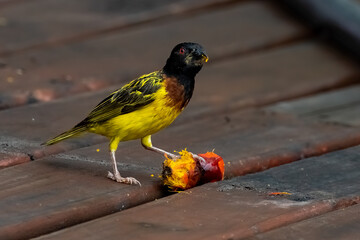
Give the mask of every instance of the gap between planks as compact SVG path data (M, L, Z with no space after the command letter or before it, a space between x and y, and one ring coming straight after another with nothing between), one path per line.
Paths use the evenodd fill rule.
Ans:
M189 117L193 121L202 119L210 117L211 115L224 114L234 111L240 111L244 109L259 108L267 107L271 105L286 101L298 100L299 99L309 97L313 95L330 92L343 89L347 87L355 86L359 84L360 77L360 73L356 73L343 78L339 81L334 83L327 86L322 86L316 89L313 89L305 93L302 93L285 96L280 98L272 99L258 99L258 101L240 102L239 104L229 105L225 108L219 108L215 109L210 112L199 112L197 115ZM187 122L186 120L182 122Z
M353 197L343 198L336 200L324 200L303 208L301 211L297 210L292 211L264 221L262 221L252 226L250 231L244 233L242 228L240 231L236 229L231 229L232 233L227 235L220 234L214 238L232 239L236 236L241 236L236 239L246 239L252 237L257 234L264 233L302 221L316 217L338 210L347 208L355 205L360 203L360 196L355 196Z
M84 32L77 35L69 36L52 40L45 41L40 43L30 45L13 50L8 50L0 51L0 57L6 57L18 54L32 50L40 49L64 45L72 43L79 42L97 37L103 35L114 33L123 30L131 29L136 27L149 25L148 24L166 22L179 18L200 13L206 11L212 11L219 10L219 8L231 7L231 6L240 2L247 2L252 0L228 0L222 1L214 0L214 1L205 3L205 4L196 5L192 7L184 7L178 10L174 11L170 11L165 12L159 11L153 11L152 14L146 13L136 16L135 17L136 20L132 19L129 20L124 23L100 29ZM25 0L23 0L15 0L21 2ZM1 9L1 2L0 7Z

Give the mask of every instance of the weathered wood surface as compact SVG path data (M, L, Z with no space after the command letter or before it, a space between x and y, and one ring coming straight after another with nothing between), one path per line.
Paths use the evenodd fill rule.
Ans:
M79 41L112 32L156 21L165 21L176 16L217 6L231 4L237 1L201 0L196 2L185 0L168 1L164 0L148 1L120 1L106 0L102 1L90 0L80 0L76 1L66 0L47 0L25 1L19 4L20 0L16 1L5 1L0 2L0 7L7 4L7 8L2 9L1 14L1 23L0 55L14 54L33 49L41 48L53 45L59 45L70 42Z
M347 83L348 78L357 74L355 66L345 60L339 60L339 56L318 44L313 42L301 43L241 58L204 67L203 71L198 75L194 96L188 108L175 124L182 124L197 121L201 118L211 118L214 114L231 112L236 109L267 104L281 100L305 95ZM94 93L74 96L45 104L36 104L7 110L0 112L0 130L2 141L8 145L2 152L9 156L0 160L2 166L7 166L30 160L32 158L38 158L49 154L104 141L103 138L79 139L76 144L66 143L48 149L40 148L39 144L47 139L56 135L70 128L83 119L94 106L117 87L115 87ZM323 67L316 65L317 62L323 62ZM295 53L298 58L291 58Z
M5 210L4 218L0 222L0 236L7 238L26 238L35 236L121 210L118 206L131 207L142 202L150 201L164 194L158 186L160 180L156 180L161 171L162 157L153 153L143 150L139 142L134 142L121 143L117 154L120 168L125 170L123 174L136 177L144 183L143 187L130 186L114 183L105 177L106 171L111 169L107 148L107 144L99 145L81 149L56 156L52 156L2 170L0 176L0 193L0 208ZM226 160L226 176L236 176L259 171L301 159L308 156L315 155L360 143L360 129L351 129L339 126L332 126L304 123L285 115L267 115L260 111L241 111L230 114L213 116L193 123L172 128L155 136L153 140L155 145L169 150L187 148L196 153L210 151L214 148ZM191 144L186 140L191 138ZM71 188L76 182L76 188ZM125 197L129 192L130 196ZM314 132L318 133L312 136Z
M0 8L4 8L9 6L19 4L20 2L20 4L26 1L32 1L30 0L0 0Z
M360 4L358 0L345 1L331 0L326 1L318 0L294 0L292 1L280 0L281 3L289 6L293 13L301 15L309 23L308 25L320 32L328 41L335 42L340 47L346 50L348 54L352 55L360 59L360 49L359 45L360 39L360 34L359 30L360 26L360 19L359 14Z
M139 75L162 68L172 48L178 43L184 41L190 41L201 42L206 48L211 62L235 56L261 48L268 47L284 42L303 38L308 34L306 30L297 24L289 21L280 13L264 2L241 2L238 4L219 8L209 11L182 17L175 20L157 24L130 29L67 45L30 51L22 54L2 58L0 73L1 80L0 89L0 108L5 108L37 102L46 102L61 97L83 92L92 91L112 85L127 82ZM232 27L240 30L235 32ZM224 25L229 27L224 29Z
M269 112L283 112L290 113L305 119L314 119L327 122L351 126L360 126L360 86L356 85L336 91L314 95L310 97L288 101L280 102L267 108Z
M360 216L360 205L356 205L344 209L340 209L317 217L312 218L302 221L265 233L257 235L251 239L274 239L278 240L287 239L306 239L310 240L327 239L332 239L336 240L338 239L351 240L359 238Z
M103 239L114 238L121 235L121 239L184 239L203 239L207 238L220 239L240 239L271 230L291 223L296 222L338 209L360 203L360 183L355 181L360 177L357 170L360 166L360 146L340 151L282 166L263 172L236 178L219 183L211 184L195 188L186 192L162 199L122 212L67 229L42 238L43 239L67 239L76 237L83 239ZM290 192L293 195L275 196L268 196L271 192ZM353 232L351 236L355 239L360 235Z
M337 217L336 210L359 203L358 164L359 147L348 148L360 144L358 85L359 66L346 56L316 39L313 34L268 2L260 1L231 1L205 0L192 4L186 0L173 2L155 1L150 11L137 4L133 9L140 12L114 16L101 6L117 4L108 0L98 3L92 0L70 1L28 1L14 0L0 6L4 13L29 13L29 29L24 29L25 20L19 19L16 14L4 15L10 22L17 21L19 28L10 29L15 34L1 40L12 55L2 55L0 62L0 109L8 108L0 112L0 169L0 239L27 239L63 229L43 238L75 239L90 238L174 238L231 238L276 236L276 231L322 217L330 222ZM107 139L91 135L46 148L38 144L75 125L102 99L115 89L136 76L160 68L174 44L185 40L202 42L210 56L210 61L199 74L193 99L183 114L172 126L153 137L154 145L171 151L186 148L196 153L214 150L225 159L227 180L220 183L202 185L187 192L169 196L160 186L161 156L143 150L139 142L132 141L120 144L117 154L119 168L124 176L134 176L142 182L142 187L117 184L106 178L106 172L111 169ZM48 26L58 26L58 16L64 16L64 10L74 18L65 19L63 26L74 25L58 31ZM269 191L289 191L291 196L268 196ZM349 229L356 218L338 225L338 229ZM14 36L27 36L32 29L33 36L15 42L10 39ZM322 226L307 235L318 236ZM37 16L37 9L48 9ZM114 9L117 14L124 10ZM358 236L350 231L349 236Z

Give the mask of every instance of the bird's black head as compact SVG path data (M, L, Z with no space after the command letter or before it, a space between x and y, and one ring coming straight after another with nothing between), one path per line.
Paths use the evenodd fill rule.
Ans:
M190 77L194 77L201 69L204 63L208 61L208 58L202 46L196 43L187 42L181 43L175 46L170 55L163 69L166 74L171 75L186 75Z

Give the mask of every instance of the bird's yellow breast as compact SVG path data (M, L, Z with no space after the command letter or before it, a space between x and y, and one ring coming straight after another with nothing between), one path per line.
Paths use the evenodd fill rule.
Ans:
M111 119L90 131L112 138L113 137L118 137L122 141L138 139L153 134L170 125L182 111L179 107L175 107L173 101L169 96L164 86L155 93L155 100L149 104L139 109L129 113L120 115Z

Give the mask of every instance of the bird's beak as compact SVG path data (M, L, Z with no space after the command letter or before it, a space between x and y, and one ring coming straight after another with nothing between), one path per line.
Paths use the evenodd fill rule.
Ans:
M209 59L207 55L204 53L202 53L201 56L202 61L204 62L208 62L208 58Z
M208 62L208 56L202 51L195 51L193 52L187 56L185 60L188 65L191 61L192 62L196 63L196 65L202 65L204 63Z

